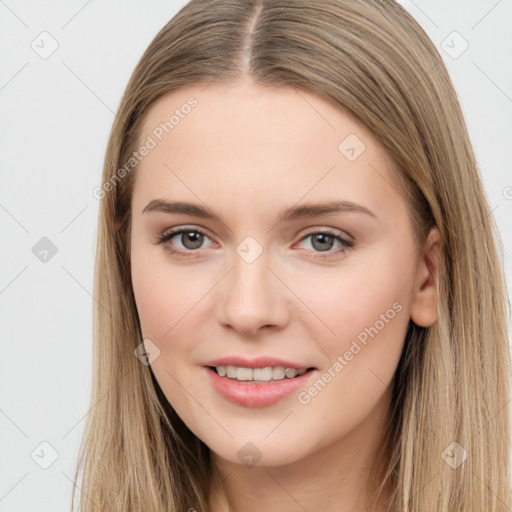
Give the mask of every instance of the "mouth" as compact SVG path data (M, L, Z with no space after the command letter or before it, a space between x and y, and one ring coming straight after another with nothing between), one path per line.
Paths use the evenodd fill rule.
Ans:
M318 372L316 368L310 367L297 369L293 368L275 367L253 368L229 366L215 366L205 365L203 369L211 385L224 399L239 406L253 408L261 408L274 405L309 385ZM274 379L274 372L277 379Z
M250 368L220 365L222 366L207 366L208 369L217 375L237 382L251 384L268 384L296 379L316 369L315 367L311 367L299 369L291 368L286 368L281 366L257 368Z

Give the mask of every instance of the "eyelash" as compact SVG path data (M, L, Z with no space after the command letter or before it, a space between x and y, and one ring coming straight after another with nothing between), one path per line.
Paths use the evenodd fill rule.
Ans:
M320 231L313 231L308 233L301 238L301 242L313 235L320 234L329 236L340 242L342 246L342 248L332 252L325 251L329 254L325 257L320 251L317 255L309 256L314 259L330 259L333 254L342 253L354 247L355 243L345 239L333 231L328 229L325 229ZM157 237L156 244L163 244L177 235L184 233L197 233L209 238L207 234L202 230L198 228L177 228ZM198 250L193 250L183 251L179 249L172 248L168 246L164 248L171 253L181 257L193 257L197 256L194 253Z

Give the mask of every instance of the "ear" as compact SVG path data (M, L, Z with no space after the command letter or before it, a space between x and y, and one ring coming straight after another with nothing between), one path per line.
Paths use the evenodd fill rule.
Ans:
M440 234L437 227L433 227L428 236L419 258L416 275L410 310L410 316L412 321L419 326L428 327L434 324L437 320L437 308L438 304L437 285L439 272L440 254Z

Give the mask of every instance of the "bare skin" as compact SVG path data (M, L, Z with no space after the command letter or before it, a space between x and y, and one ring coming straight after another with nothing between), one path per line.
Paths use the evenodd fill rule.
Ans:
M141 142L193 95L198 104L140 161L132 200L131 267L134 291L144 337L161 350L151 367L165 395L187 426L210 448L232 502L230 509L225 492L218 487L209 495L211 512L243 511L292 512L299 511L362 512L369 495L367 480L370 470L384 467L387 461L380 449L389 418L390 386L401 352L409 319L422 326L431 326L437 319L436 277L427 263L440 237L434 228L423 248L417 248L407 204L396 182L394 165L366 129L328 102L312 94L290 88L264 88L244 79L238 82L187 87L163 96L150 110L143 126ZM214 389L206 375L205 361L230 355L277 357L316 368L314 378L300 391L266 407L245 407L228 401ZM372 212L349 210L278 222L278 213L293 206L334 200L354 202ZM159 211L142 211L153 199L190 202L213 210L221 220ZM263 251L249 264L236 250L249 235ZM260 456L255 465L245 465L241 457L249 442L256 446ZM159 244L157 238L177 226L188 231ZM332 379L316 394L307 390L327 372ZM339 144L353 133L364 146L352 137L339 150ZM170 252L170 247L190 254L183 256ZM342 357L341 371L332 366ZM335 237L354 243L351 248Z

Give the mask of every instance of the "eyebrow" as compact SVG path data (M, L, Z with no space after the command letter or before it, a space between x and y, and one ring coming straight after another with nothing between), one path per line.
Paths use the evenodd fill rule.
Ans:
M291 221L333 213L362 213L377 218L374 213L364 206L350 201L340 200L330 201L298 205L281 210L276 218L278 223ZM180 214L194 216L214 220L219 222L223 222L219 215L218 215L208 208L204 206L192 203L177 201L171 202L161 199L152 199L140 213L158 212L170 214Z

